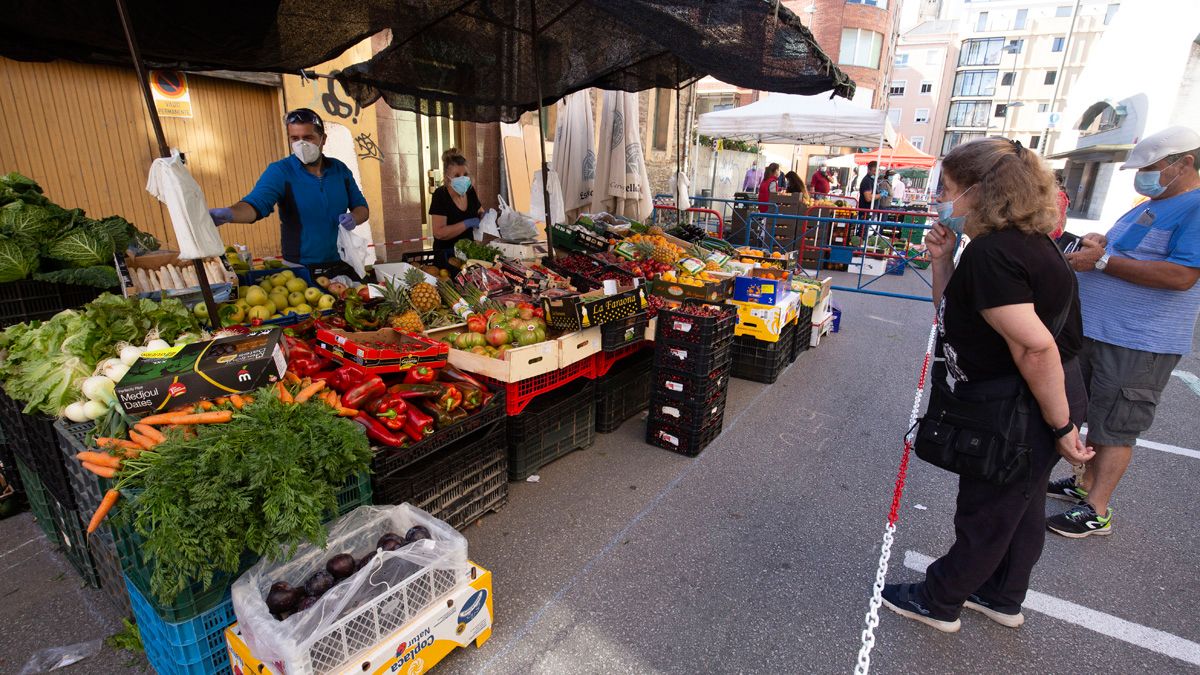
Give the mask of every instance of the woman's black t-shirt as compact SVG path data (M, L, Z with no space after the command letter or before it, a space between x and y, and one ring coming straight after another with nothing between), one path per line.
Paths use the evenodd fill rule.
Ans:
M1009 305L1032 303L1038 316L1053 334L1058 318L1066 311L1066 320L1055 339L1064 362L1075 356L1082 344L1082 324L1075 273L1070 269L1052 240L1046 235L1025 233L1011 228L986 234L972 240L963 251L959 263L947 285L939 311L942 352L950 375L956 380L977 382L1019 373L1005 339L988 324L981 314L982 310Z
M454 225L470 218L478 218L481 204L474 187L469 188L466 194L467 204L466 210L460 210L455 203L448 187L442 186L435 190L431 198L429 210L429 215L440 215L445 217L447 225ZM472 233L468 230L450 240L434 239L434 250L452 249L457 241L470 238Z

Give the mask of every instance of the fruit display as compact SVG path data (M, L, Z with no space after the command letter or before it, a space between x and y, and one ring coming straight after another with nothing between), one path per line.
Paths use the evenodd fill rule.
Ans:
M310 286L305 280L298 278L292 270L285 269L262 279L257 285L239 286L236 300L218 305L220 325L225 326L245 323L256 324L295 315L304 316L332 309L337 301L336 296L320 287ZM194 314L203 321L209 322L208 311L202 302L193 307Z
M441 341L452 348L502 360L509 350L543 342L548 339L547 330L543 309L527 303L501 309L491 309L468 316L464 331L453 331L443 337Z
M794 252L790 255L777 250L767 251L750 247L737 247L737 253L739 262L767 267L786 269L794 262Z
M644 258L648 258L660 263L672 264L684 256L685 250L680 246L669 241L662 235L661 231L654 233L655 228L651 228L651 234L634 234L626 240L635 245Z

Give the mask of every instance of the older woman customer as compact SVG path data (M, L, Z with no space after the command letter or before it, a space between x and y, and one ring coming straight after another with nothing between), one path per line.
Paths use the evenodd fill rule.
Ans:
M932 375L943 380L957 397L997 390L1023 391L1022 382L1040 414L1030 414L1021 435L1029 449L1029 471L1003 486L961 474L955 516L956 541L948 552L929 567L923 584L888 584L883 591L884 604L895 612L947 632L958 631L962 606L978 611L1000 624L1014 628L1024 623L1021 607L1045 538L1044 490L1050 471L1060 455L1079 465L1094 453L1082 445L1077 425L1086 414L1086 396L1075 355L1083 339L1075 278L1048 234L1055 229L1057 218L1055 178L1038 157L1018 143L990 137L959 146L947 155L943 165L944 193L935 205L940 221L925 239L933 264L933 297L939 318L939 360ZM956 268L953 257L959 233L971 237Z

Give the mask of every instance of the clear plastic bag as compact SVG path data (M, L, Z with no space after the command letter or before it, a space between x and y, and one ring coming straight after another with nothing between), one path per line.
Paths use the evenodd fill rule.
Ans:
M500 211L497 221L497 225L502 239L511 242L519 242L530 241L538 239L538 230L536 221L532 218L519 212L505 201L502 196L497 195Z
M51 671L66 667L88 658L92 657L99 653L104 642L100 639L61 647L44 649L34 654L20 671L19 675L32 675Z
M466 538L449 526L410 504L394 506L361 507L330 524L326 550L304 544L291 560L272 562L264 559L237 579L232 590L234 609L247 646L256 658L266 663L280 663L289 675L328 672L387 637L464 580L468 571ZM374 550L376 554L366 565L328 590L313 606L279 621L270 614L265 599L273 583L282 581L299 588L333 556L347 552L359 561ZM394 551L375 550L377 541L388 531L403 537L411 527L424 526L433 538L414 542Z

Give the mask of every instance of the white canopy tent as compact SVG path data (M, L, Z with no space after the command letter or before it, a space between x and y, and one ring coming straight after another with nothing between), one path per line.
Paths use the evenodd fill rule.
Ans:
M811 96L775 94L749 105L700 115L697 129L699 134L717 138L768 143L800 144L857 147L870 147L878 145L885 126L886 117L883 111L870 109L841 98L833 98L828 93Z

